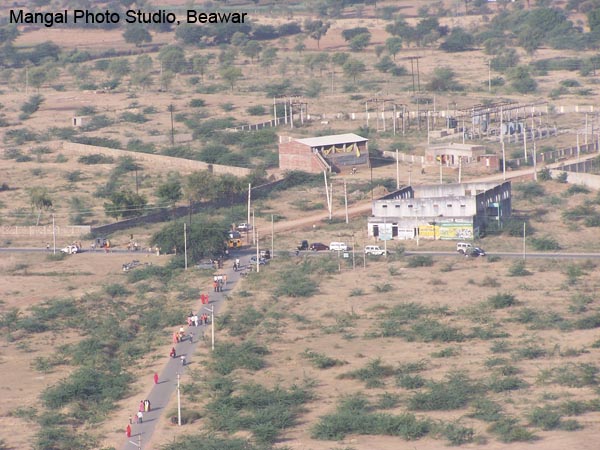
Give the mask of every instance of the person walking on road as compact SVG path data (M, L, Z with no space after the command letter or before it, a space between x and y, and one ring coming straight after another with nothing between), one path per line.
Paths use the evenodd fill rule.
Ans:
M185 355L181 355L180 359L181 359L182 366L185 366L186 364L186 359Z
M126 434L127 438L130 438L131 436L132 429L130 424L128 424L126 428Z
M154 384L158 384L159 378L158 373L155 372L154 375Z
M138 424L142 424L143 422L143 413L142 411L138 411L137 414L137 420Z

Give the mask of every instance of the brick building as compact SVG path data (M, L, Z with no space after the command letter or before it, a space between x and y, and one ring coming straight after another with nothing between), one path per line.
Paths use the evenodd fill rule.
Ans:
M300 139L295 139L288 137L280 137L279 150L279 167L283 170L300 170L312 173L319 173L325 170L331 172L339 172L350 171L354 168L369 167L368 140L352 133L333 135Z

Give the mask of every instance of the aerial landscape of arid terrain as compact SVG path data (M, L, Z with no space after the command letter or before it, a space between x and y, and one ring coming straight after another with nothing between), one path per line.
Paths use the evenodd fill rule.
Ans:
M473 449L597 449L600 438L600 87L600 0L112 0L9 0L0 7L0 449L356 450L437 449L452 446Z

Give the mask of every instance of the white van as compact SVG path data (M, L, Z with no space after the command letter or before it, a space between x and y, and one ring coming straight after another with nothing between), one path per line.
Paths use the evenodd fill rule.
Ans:
M385 250L381 248L377 245L367 245L364 250L365 254L370 255L378 256L383 255L385 254Z
M329 249L333 251L347 251L348 249L348 247L346 243L342 242L331 242L329 245Z
M456 251L462 254L468 253L467 252L472 246L470 243L460 242L457 244Z

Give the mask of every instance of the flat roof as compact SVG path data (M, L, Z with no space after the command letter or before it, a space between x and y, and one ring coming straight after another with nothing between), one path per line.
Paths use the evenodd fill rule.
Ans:
M368 141L368 139L364 138L353 133L348 133L346 134L332 135L317 137L300 139L296 139L296 141L311 147L315 147L328 146L332 145L349 143L362 142Z

